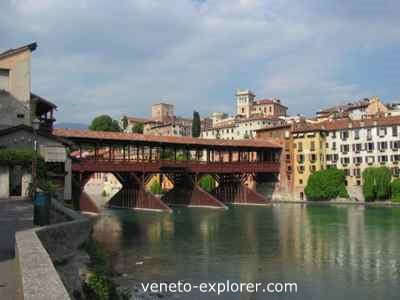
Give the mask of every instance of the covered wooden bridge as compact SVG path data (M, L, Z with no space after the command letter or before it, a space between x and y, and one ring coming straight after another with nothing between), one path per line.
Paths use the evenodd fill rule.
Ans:
M100 172L111 173L115 175L121 183L122 189L110 200L109 205L114 206L141 209L170 210L170 206L175 205L203 206L225 208L225 203L264 203L269 200L248 187L245 182L264 180L269 180L278 174L281 146L271 141L263 140L217 140L183 137L161 136L152 136L139 134L77 130L55 129L52 134L72 141L74 146L71 150L73 161L72 165L75 207L90 210L90 207L82 206L82 192L85 185L92 175ZM169 179L173 184L173 189L160 199L145 190L145 185L154 174L161 174ZM209 193L199 187L199 180L205 175L212 175L217 184L214 191Z

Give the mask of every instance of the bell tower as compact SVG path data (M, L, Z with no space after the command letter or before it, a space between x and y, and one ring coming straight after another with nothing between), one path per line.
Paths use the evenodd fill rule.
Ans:
M247 118L250 117L254 102L255 96L255 95L252 91L248 90L239 90L239 88L236 92L236 98L237 110L236 115L241 115Z

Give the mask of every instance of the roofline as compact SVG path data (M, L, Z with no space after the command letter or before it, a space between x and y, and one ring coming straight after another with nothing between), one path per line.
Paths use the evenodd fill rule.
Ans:
M282 146L272 141L262 140L235 140L213 139L207 139L187 137L163 136L138 134L132 133L112 132L81 130L58 129L54 129L53 134L59 137L78 141L99 141L121 143L143 143L159 145L166 144L180 146L191 146L199 148L231 148L254 149L280 149Z
M277 129L288 128L289 128L293 125L291 124L287 124L283 125L270 127L266 127L258 129L253 130L257 132L268 131L272 131Z
M15 126L11 127L10 127L0 130L0 136L3 136L20 130L24 130L33 133L33 128L27 125L23 124ZM70 146L73 144L68 140L64 138L57 136L53 134L49 133L40 130L36 133L40 136L46 137L47 138L56 140L65 145Z
M16 48L12 48L0 53L0 58L4 58L21 52L28 50L32 52L36 50L37 46L37 44L36 42L32 42L32 43Z

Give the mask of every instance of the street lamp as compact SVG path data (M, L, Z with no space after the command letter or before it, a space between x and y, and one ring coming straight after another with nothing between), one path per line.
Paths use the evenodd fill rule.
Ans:
M34 156L32 162L32 197L34 197L36 191L37 181L37 146L38 142L37 133L40 127L40 119L39 121L36 117L32 122L33 136Z

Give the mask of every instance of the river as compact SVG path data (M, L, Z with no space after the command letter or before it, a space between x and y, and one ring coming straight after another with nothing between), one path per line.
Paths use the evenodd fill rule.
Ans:
M110 255L111 264L122 276L124 285L132 287L139 282L145 283L182 281L192 284L229 282L262 283L264 288L268 283L297 283L297 292L273 293L257 292L223 293L219 296L215 293L203 293L194 289L189 293L166 293L163 298L180 299L364 299L398 299L400 294L400 208L352 206L326 206L291 204L276 204L269 206L238 206L225 210L190 208L176 208L172 214L123 210L107 210L95 222L93 237Z

